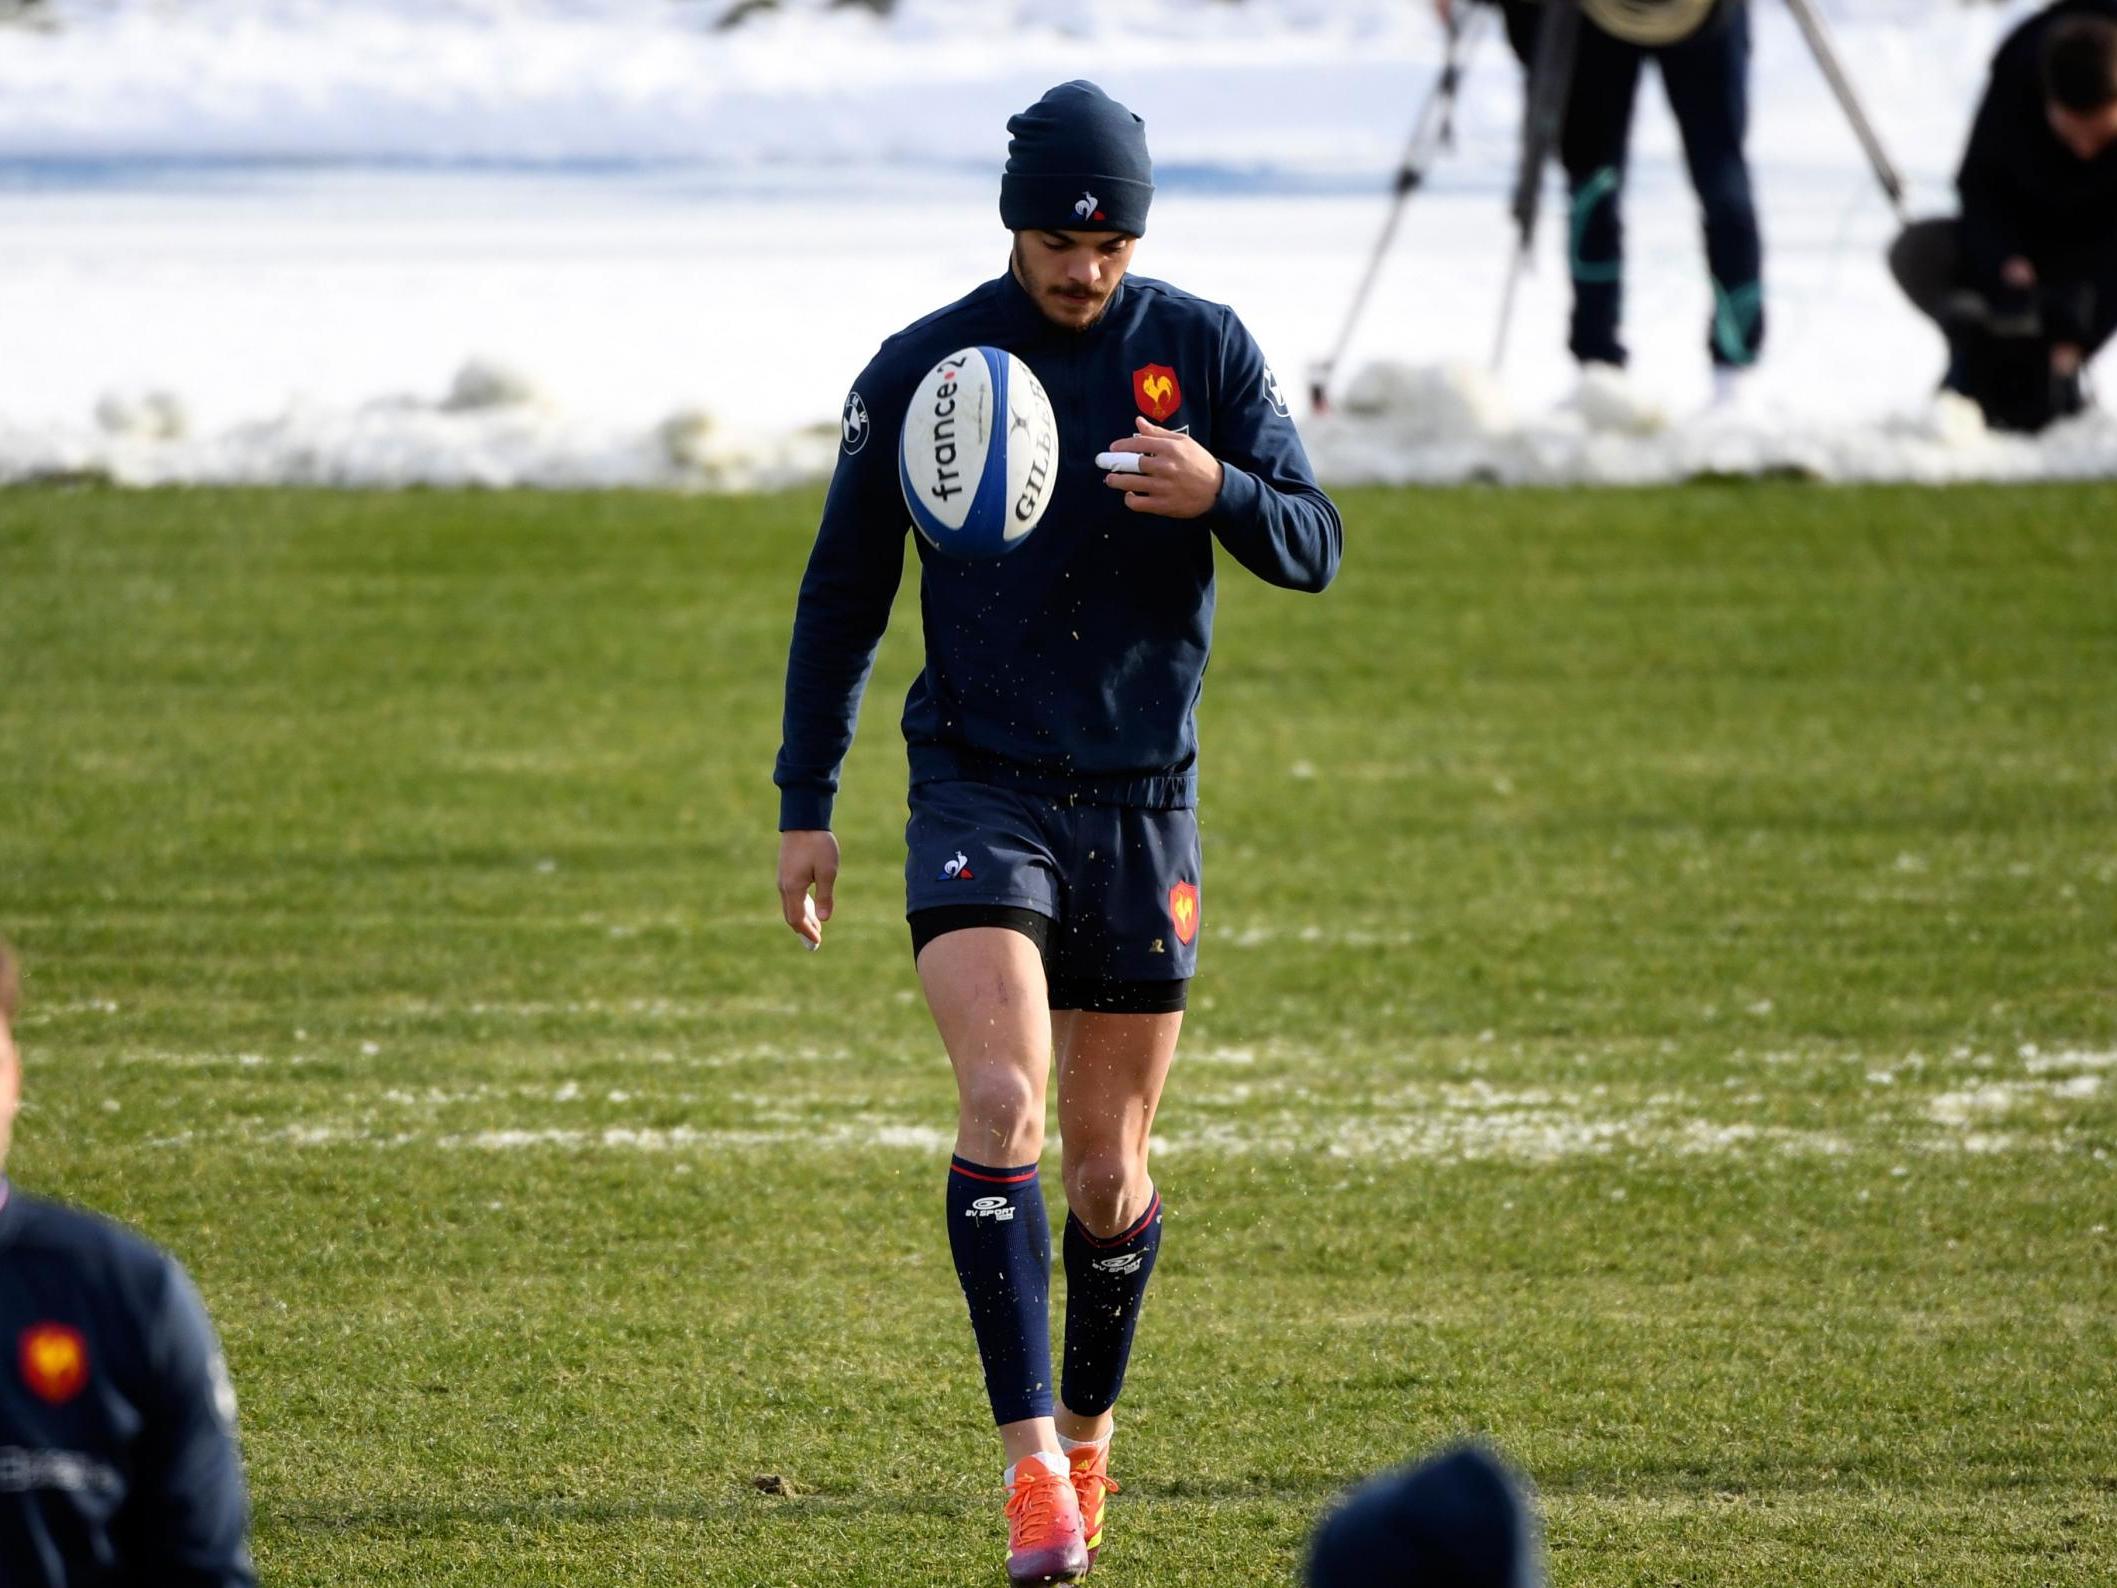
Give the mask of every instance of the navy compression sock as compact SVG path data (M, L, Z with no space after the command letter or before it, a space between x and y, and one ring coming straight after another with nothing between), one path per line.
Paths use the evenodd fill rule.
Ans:
M951 1251L969 1309L996 1424L1052 1415L1053 1408L1048 1315L1051 1256L1048 1223L1036 1165L1002 1169L979 1165L954 1156L948 1180L947 1207Z
M1062 1246L1068 1287L1064 1340L1062 1400L1070 1412L1091 1417L1111 1409L1121 1390L1143 1297L1155 1263L1161 1238L1162 1204L1158 1192L1151 1192L1148 1209L1124 1231L1106 1239L1091 1235L1075 1216L1068 1215Z

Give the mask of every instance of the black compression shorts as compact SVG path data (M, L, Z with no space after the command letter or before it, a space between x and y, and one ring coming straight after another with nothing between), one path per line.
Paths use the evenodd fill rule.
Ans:
M1157 1014L1183 1011L1187 1006L1188 980L1153 981L1060 979L1049 982L1049 1004L1052 1009L1128 1014ZM1052 920L1038 912L1009 906L965 904L930 908L912 912L908 918L915 960L937 937L968 928L993 927L1016 931L1034 943L1048 968Z

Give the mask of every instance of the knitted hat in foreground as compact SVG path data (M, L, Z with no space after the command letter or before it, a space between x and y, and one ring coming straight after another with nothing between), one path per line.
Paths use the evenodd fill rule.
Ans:
M1316 1529L1305 1570L1308 1588L1543 1588L1541 1543L1527 1501L1511 1473L1487 1451L1467 1445L1415 1466L1376 1478L1358 1489Z

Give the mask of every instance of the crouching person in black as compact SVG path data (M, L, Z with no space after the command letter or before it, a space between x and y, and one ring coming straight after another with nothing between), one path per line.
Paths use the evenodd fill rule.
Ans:
M1961 218L1919 222L1902 233L1890 251L1891 270L1916 305L1938 323L1949 340L1950 363L1942 386L1975 400L1995 428L2032 432L2085 407L2082 370L2117 328L2117 0L2061 0L2019 26L1998 52L1958 178Z

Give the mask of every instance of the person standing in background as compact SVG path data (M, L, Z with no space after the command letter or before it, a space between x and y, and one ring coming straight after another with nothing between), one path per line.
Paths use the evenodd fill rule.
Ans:
M1583 12L1558 148L1570 195L1566 251L1573 294L1569 348L1581 368L1624 369L1629 355L1622 338L1624 244L1621 199L1627 169L1633 110L1643 66L1653 60L1679 128L1690 178L1701 205L1712 305L1706 338L1717 406L1736 402L1763 349L1766 325L1761 237L1746 154L1751 43L1748 0L1578 0ZM1510 44L1527 70L1535 59L1545 0L1489 0L1501 6ZM1434 0L1444 25L1453 21L1455 0Z

